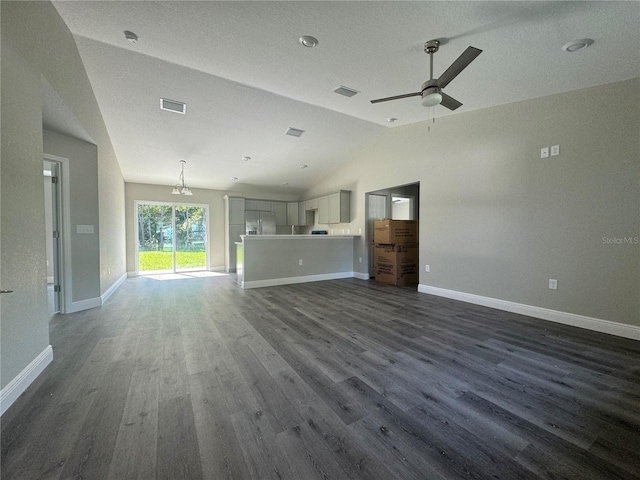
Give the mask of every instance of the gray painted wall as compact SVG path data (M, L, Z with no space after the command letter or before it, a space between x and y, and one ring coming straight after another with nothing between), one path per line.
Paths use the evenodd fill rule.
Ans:
M2 296L0 307L0 328L2 333L0 343L0 389L4 387L49 345L49 318L47 310L44 199L42 172L43 146L42 79L53 88L77 121L97 145L97 177L90 182L93 196L98 190L100 262L92 267L90 295L106 291L124 272L125 247L124 218L124 182L95 98L72 36L55 9L49 2L1 2L1 82L2 124L1 141L2 153L1 176L1 287L15 290L14 294ZM108 264L113 266L108 274Z
M304 194L305 198L341 188L352 190L352 232L364 227L365 193L398 185L420 182L420 280L421 284L640 326L639 269L640 245L631 243L607 243L607 238L637 238L640 234L640 79L439 118L429 133L424 123L393 128L351 162L344 165ZM540 148L560 144L560 156L540 160ZM363 239L357 243L355 257L363 256L367 247ZM550 277L559 281L557 292L547 289ZM366 265L355 265L355 271L367 272ZM424 272L424 264L431 264L431 273Z
M99 270L100 262L98 188L97 155L97 146L92 144L54 132L43 130L43 149L44 153L69 159L70 201L70 238L65 240L71 242L72 300L75 302L99 297L101 295ZM77 234L76 225L93 225L95 234Z

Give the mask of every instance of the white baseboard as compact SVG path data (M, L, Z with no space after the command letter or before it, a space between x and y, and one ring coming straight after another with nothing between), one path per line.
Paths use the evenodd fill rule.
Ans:
M363 280L368 280L370 279L370 275L368 273L354 272L353 275L355 278Z
M138 276L138 274L134 271L127 271L127 277L129 278Z
M66 309L65 313L73 313L93 308L100 307L102 303L101 297L97 297L75 302L72 302L70 306Z
M354 272L351 271L347 272L341 272L325 274L320 274L304 276L288 277L263 280L245 281L242 284L242 288L247 289L264 287L282 285L311 282L346 278L350 278L354 277Z
M451 290L419 284L418 292L425 293L497 309L534 317L554 322L578 327L640 341L640 327L607 320L590 317L523 304Z
M47 279L47 284L53 284L54 282L54 277L52 276L48 276Z
M223 265L221 266L211 266L209 267L209 271L214 272L221 272L225 271L225 266Z
M101 304L104 304L119 287L125 282L127 278L127 274L125 273L115 281L101 296Z
M51 345L49 345L33 360L12 380L0 391L0 416L4 414L8 409L40 374L53 359L53 350Z

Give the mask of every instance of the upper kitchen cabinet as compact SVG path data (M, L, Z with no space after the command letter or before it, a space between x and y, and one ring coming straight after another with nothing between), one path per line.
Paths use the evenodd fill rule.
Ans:
M327 224L348 223L351 221L350 216L350 191L342 190L338 192L324 197L318 198L318 224Z
M299 221L298 225L304 226L313 225L314 223L314 212L309 209L308 211L307 206L308 202L299 202L298 215L298 221Z
M329 224L329 197L327 196L317 198L318 204L317 202L318 208L318 224Z
M305 206L306 210L317 210L318 208L318 198L313 198L315 199L310 199L305 201Z
M287 203L283 202L271 202L271 207L270 211L276 214L275 215L276 221L276 225L288 225L287 218Z
M345 191L343 190L337 193L329 195L329 223L348 223L351 221L350 216L350 191Z
M229 196L225 198L227 202L228 224L231 225L244 225L245 221L245 215L244 217L245 207L245 199L240 197L233 197Z

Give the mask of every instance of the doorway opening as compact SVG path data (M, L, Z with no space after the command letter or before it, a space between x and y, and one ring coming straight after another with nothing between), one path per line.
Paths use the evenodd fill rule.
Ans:
M420 202L420 182L405 185L392 187L371 192L366 193L366 242L368 250L369 268L369 278L375 278L376 268L374 233L374 221L383 219L406 220L419 220L420 216L419 208Z
M208 263L208 243L207 239L208 225L208 207L204 205L180 204L171 204L152 202L136 202L136 236L137 240L136 249L136 257L137 273L141 275L176 273L206 270Z
M62 268L63 244L62 211L61 172L62 166L60 162L44 158L43 163L44 193L45 207L45 221L47 284L48 311L51 316L64 311L63 307L62 284L63 286Z

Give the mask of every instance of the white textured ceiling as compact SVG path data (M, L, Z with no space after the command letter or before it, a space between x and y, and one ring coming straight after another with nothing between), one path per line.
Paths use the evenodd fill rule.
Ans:
M241 183L292 192L308 188L390 127L426 120L426 112L418 97L372 105L370 99L417 91L428 76L428 57L423 51L423 43L435 37L444 41L434 60L436 78L471 44L484 52L444 90L463 104L457 113L623 80L640 76L640 2L409 2L356 1L352 2L184 1L55 1L55 5L74 36L101 109L126 181L171 185L177 181L180 159L187 159L186 178L191 187L233 189L232 175ZM186 116L158 110L160 97L186 102ZM595 41L587 50L569 54L560 49L566 43L587 36ZM320 39L317 48L302 48L297 39L306 34ZM332 91L341 84L362 92L350 99ZM306 130L300 139L283 135L288 126ZM123 30L132 30L140 37L136 45L125 41ZM435 116L452 114L439 105ZM389 116L399 120L391 126L386 120ZM245 155L253 158L248 163L240 160Z

